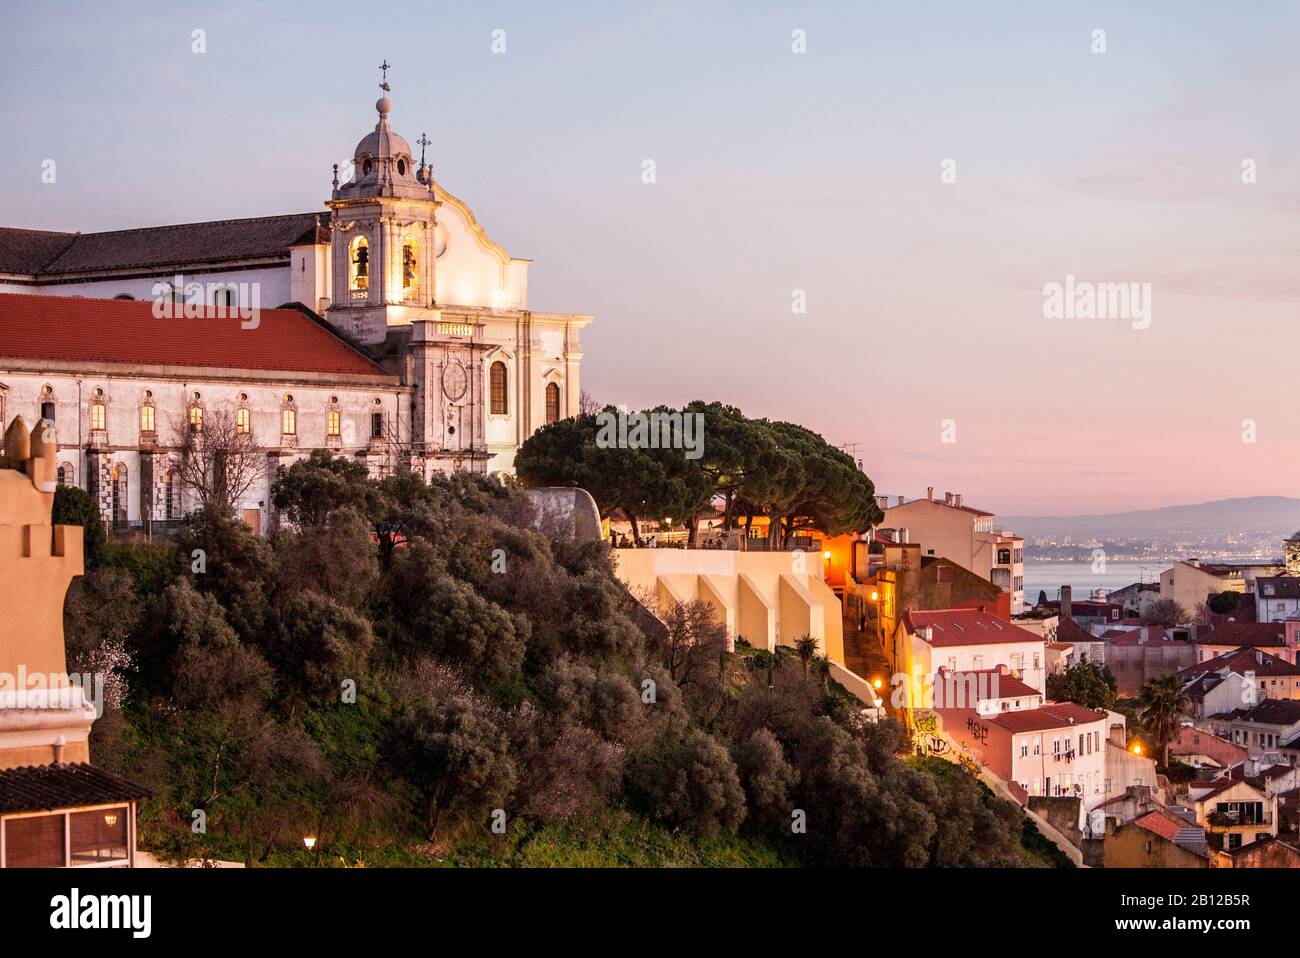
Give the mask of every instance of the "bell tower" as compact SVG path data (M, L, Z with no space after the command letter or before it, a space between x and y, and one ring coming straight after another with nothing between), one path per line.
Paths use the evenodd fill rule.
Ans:
M343 332L366 345L384 344L390 328L438 318L435 303L435 240L439 202L434 195L432 174L422 161L417 169L409 143L392 129L389 117L392 107L386 60L382 65L381 98L374 104L379 118L374 129L355 146L350 180L340 185L338 165L334 167L333 194L329 201L332 262L331 296L326 318Z

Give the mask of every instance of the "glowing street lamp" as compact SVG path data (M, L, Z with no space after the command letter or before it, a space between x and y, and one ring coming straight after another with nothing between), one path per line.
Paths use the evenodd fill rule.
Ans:
M317 840L315 836L304 836L303 842L307 850L312 850L315 846Z

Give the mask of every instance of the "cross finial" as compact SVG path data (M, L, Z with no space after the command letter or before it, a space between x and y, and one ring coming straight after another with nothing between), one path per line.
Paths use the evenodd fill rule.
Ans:
M387 83L386 76L387 70L392 67L387 63L386 57L380 67L382 80L380 88L387 89Z
M425 149L431 142L427 137L426 133L422 132L421 136L417 141L422 148L420 165L423 167L425 164Z

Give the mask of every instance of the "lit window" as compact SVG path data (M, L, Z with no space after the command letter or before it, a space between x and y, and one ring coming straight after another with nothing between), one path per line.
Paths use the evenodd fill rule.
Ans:
M296 435L296 410L287 408L282 411L282 435Z
M150 433L155 431L155 407L149 404L141 405L140 414L140 427L141 431Z
M94 403L91 407L91 423L90 428L93 430L102 430L106 429L106 408L104 404L100 403Z
M364 291L368 289L368 275L369 257L368 242L364 236L359 236L351 243L351 254L349 258L350 278L350 289L358 291Z
M339 411L331 409L327 413L327 432L329 436L334 437L340 436L341 428L341 415Z
M493 414L503 415L508 413L507 384L507 371L504 362L497 361L490 366L490 411Z
M246 408L239 408L236 412L236 433L247 434L251 432L251 417L250 410Z
M201 433L203 425L203 411L201 406L190 406L189 414L190 430L193 433Z
M415 239L408 239L403 243L402 252L402 287L407 298L414 298L418 292L418 268L417 245Z

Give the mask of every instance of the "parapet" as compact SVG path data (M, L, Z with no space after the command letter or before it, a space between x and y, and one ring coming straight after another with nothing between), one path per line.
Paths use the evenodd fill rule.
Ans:
M5 583L7 600L0 608L0 673L16 674L21 667L29 673L64 673L63 600L72 577L83 573L83 530L78 526L52 525L53 496L57 486L55 467L56 438L53 424L43 418L29 434L22 418L16 416L4 434L4 450L0 462L0 580Z

